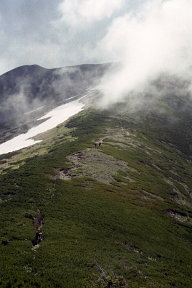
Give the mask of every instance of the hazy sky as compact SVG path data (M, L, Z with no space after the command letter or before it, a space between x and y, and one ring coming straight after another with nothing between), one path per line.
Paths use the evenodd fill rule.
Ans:
M112 53L108 54L100 43L107 33L116 18L117 18L141 8L143 2L147 2L149 0L0 0L0 74L18 66L29 64L38 64L48 68L85 63L96 63L117 60L118 56Z

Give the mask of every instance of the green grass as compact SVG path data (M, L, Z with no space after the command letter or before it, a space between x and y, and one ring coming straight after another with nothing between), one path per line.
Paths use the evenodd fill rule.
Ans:
M129 118L122 119L119 115L111 117L110 112L84 111L67 123L65 128L61 125L58 129L51 132L49 145L45 146L46 153L38 153L28 158L18 153L14 165L19 161L19 157L25 161L14 171L11 166L0 175L0 197L3 201L0 205L0 241L9 239L10 243L6 246L0 245L0 287L65 287L70 288L88 287L108 287L107 278L116 281L121 276L130 288L153 288L190 287L192 262L191 224L181 222L171 217L165 212L169 209L189 213L190 208L182 205L171 199L172 187L164 181L164 177L184 182L192 190L191 171L191 164L186 161L187 157L183 152L177 152L175 148L158 140L152 127L148 132L138 123L132 123ZM66 157L72 153L93 147L93 142L105 135L109 129L113 129L112 138L121 131L122 125L124 129L133 131L132 139L143 145L160 151L160 154L152 150L151 155L146 154L146 149L128 146L117 147L109 144L113 139L104 141L104 145L100 148L102 152L126 163L133 170L115 172L113 184L101 183L91 177L81 177L74 178L70 181L54 180L55 169L68 167L69 163ZM39 211L45 216L43 229L44 239L36 251L31 250L32 246L31 242L35 234L35 228L32 224L32 220L24 217L27 212L36 215ZM174 182L189 203L191 203L190 197L178 183ZM155 195L162 198L145 199L142 195ZM173 166L178 175L170 174ZM101 269L107 277L103 282ZM120 142L129 140L122 135ZM127 175L135 181L131 182L126 178ZM24 150L24 154L29 155L29 150ZM152 164L158 165L160 170L156 169Z

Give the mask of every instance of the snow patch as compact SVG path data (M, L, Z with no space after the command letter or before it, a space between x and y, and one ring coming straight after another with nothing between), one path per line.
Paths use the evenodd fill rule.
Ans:
M36 140L30 139L38 135L56 127L58 125L62 123L68 119L72 116L78 113L83 110L84 106L85 105L79 101L81 100L76 100L69 103L59 106L48 113L39 119L37 120L42 120L47 119L46 121L37 126L32 128L25 133L17 136L12 139L1 144L0 145L0 155L20 150L21 149L25 148L38 143L42 141L40 140Z

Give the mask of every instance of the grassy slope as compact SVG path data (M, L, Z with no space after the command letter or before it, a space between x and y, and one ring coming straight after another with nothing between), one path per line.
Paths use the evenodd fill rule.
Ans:
M190 287L191 283L192 255L190 212L191 200L189 193L192 188L191 174L192 170L188 151L183 143L173 146L169 141L175 137L170 136L169 127L158 121L154 123L147 117L141 121L135 121L136 114L131 116L117 114L112 116L106 112L91 112L82 112L67 124L68 134L62 126L53 133L52 146L48 153L44 151L40 156L32 154L31 159L22 160L18 169L4 168L3 173L0 177L1 210L0 217L0 240L11 240L7 246L0 245L0 287L119 287L127 282L128 287L152 288ZM114 178L112 185L99 182L94 177L88 178L82 171L82 178L74 178L70 181L55 180L50 176L55 174L55 169L69 167L69 162L66 156L93 146L92 142L108 135L100 149L104 153L127 162L129 166L135 169L128 172L119 172ZM43 227L44 239L36 251L32 251L31 241L34 237L35 229L30 219L24 217L27 212L33 215L40 213L45 216L45 222ZM188 221L180 221L166 213L168 209L182 213ZM156 127L164 131L160 135ZM144 125L149 125L150 129L146 129ZM110 286L110 283L116 283L116 286Z

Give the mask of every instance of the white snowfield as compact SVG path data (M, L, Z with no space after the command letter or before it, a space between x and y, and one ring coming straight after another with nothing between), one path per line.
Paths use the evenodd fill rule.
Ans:
M40 140L34 141L36 140L30 139L53 128L62 123L68 119L72 116L78 113L83 110L84 106L85 105L79 101L81 100L76 100L69 103L59 106L48 113L39 119L38 120L48 119L42 123L37 126L32 128L25 133L17 136L12 139L1 144L0 145L0 155L15 151L17 151L23 148L25 148L40 142L42 141Z

